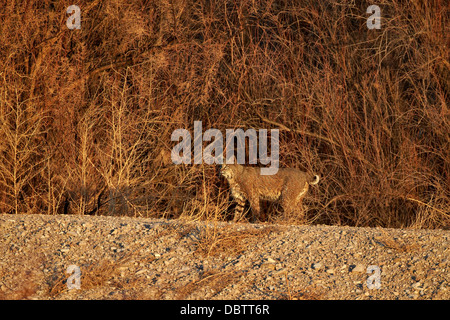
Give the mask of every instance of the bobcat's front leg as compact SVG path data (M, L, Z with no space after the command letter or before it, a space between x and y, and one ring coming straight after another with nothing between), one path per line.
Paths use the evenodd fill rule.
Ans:
M233 221L236 222L237 222L242 219L244 211L245 201L246 200L241 197L235 197L236 204L234 216Z

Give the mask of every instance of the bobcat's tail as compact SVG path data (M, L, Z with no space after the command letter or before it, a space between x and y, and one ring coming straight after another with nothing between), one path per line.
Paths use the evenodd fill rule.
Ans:
M318 175L315 175L314 178L315 179L308 183L311 185L315 185L319 182L320 178Z

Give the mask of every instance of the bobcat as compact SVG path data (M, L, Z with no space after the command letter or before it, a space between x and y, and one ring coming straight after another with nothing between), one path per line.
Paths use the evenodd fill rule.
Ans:
M221 173L227 180L230 186L232 195L237 203L234 217L234 221L240 220L243 214L245 201L249 200L252 212L252 221L255 221L260 215L260 200L276 201L280 199L285 215L289 215L301 209L302 201L306 194L310 185L314 185L318 183L320 179L318 175L312 175L297 169L287 168L280 168L276 174L272 175L260 175L260 168L243 166L239 164L222 164Z

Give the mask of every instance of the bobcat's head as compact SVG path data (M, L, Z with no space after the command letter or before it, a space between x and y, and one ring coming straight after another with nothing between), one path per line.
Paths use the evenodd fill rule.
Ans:
M220 171L221 175L224 176L227 180L232 179L237 175L238 175L243 167L239 164L235 163L231 164L227 163L223 163L223 164ZM233 156L232 160L234 158L234 162L236 162L236 159ZM226 162L230 162L232 161L228 161Z

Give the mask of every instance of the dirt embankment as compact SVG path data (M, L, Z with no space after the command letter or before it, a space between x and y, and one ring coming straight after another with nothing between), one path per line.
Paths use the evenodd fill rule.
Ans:
M449 267L449 231L341 227L333 226L290 226L259 224L242 224L117 217L22 215L0 215L0 298L25 299L450 299ZM78 283L81 289L68 289ZM67 270L71 265L75 266L69 274Z

